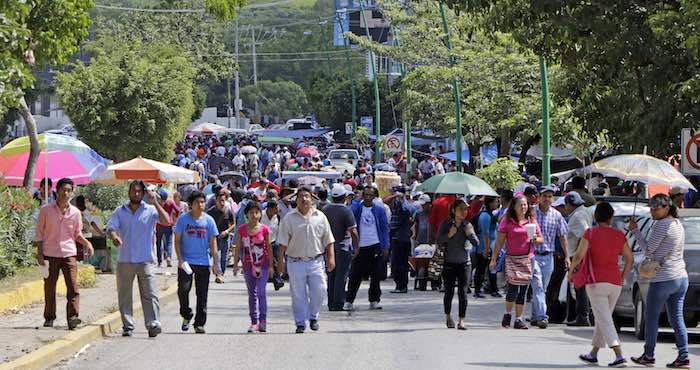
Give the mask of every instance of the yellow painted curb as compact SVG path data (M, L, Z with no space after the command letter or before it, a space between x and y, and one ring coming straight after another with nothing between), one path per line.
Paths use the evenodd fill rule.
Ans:
M12 309L16 309L33 303L42 302L44 299L44 281L42 280L25 283L13 291L0 294L0 313ZM67 291L65 282L62 276L58 277L56 290L57 294L66 296ZM78 270L82 271L88 269L92 269L94 277L94 268L90 265L80 265ZM79 281L81 275L79 272Z
M19 369L27 370L36 369L44 369L64 359L73 355L81 349L85 345L98 340L120 329L122 325L120 313L117 311L106 316L86 326L75 331L69 332L66 336L23 356L8 362L0 364L0 370ZM177 299L177 283L174 283L160 295L159 300L161 307ZM142 315L143 311L141 305L137 303L134 306L133 314L135 318Z

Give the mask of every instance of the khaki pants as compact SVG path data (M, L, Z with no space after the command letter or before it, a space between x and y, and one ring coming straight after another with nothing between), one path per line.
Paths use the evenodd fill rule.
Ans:
M123 263L119 262L117 268L117 272L116 276L117 280L118 301L124 330L133 330L135 325L133 315L133 304L132 300L133 290L133 282L135 277L137 277L145 324L147 329L153 326L160 326L159 319L159 310L160 306L156 286L152 263Z
M621 286L608 283L596 283L590 284L585 287L595 318L595 324L592 345L599 348L612 347L621 345L612 319L612 314L621 291Z

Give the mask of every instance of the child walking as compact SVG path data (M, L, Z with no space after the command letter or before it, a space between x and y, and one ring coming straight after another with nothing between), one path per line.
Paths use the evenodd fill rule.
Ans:
M266 287L269 278L273 273L270 257L272 252L268 227L260 222L262 214L260 205L256 202L249 202L244 211L247 217L248 222L240 226L237 231L237 250L242 252L235 254L234 273L236 273L239 259L243 257L243 271L249 295L249 308L251 323L248 332L266 332L266 320L267 310Z

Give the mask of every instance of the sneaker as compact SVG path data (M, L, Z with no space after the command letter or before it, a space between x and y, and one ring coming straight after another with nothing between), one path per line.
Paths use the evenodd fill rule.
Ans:
M224 280L219 276L218 275L215 279L215 282L219 284L224 283Z
M181 327L181 329L183 332L187 332L189 329L189 327L191 319L183 319Z
M305 331L305 327L303 326L297 326L296 329L296 334L303 334Z
M148 335L150 338L154 338L155 337L162 332L162 329L160 325L158 324L152 324L148 329Z
M54 324L54 320L45 320L43 324L43 327L53 327Z
M621 368L627 367L627 360L624 358L620 358L622 359L618 359L608 364L608 367Z
M686 369L691 369L690 364L689 358L682 360L680 358L676 358L673 362L666 365L667 368Z
M541 329L546 329L548 326L548 321L549 320L545 319L537 322L537 327Z
M247 332L249 333L253 333L259 330L259 325L257 324L251 324L249 327Z
M395 290L391 290L390 293L399 294L407 293L409 291L406 289L393 289Z
M527 330L528 328L528 327L522 320L518 320L516 319L513 327L515 328L513 329Z
M571 321L566 323L567 326L572 327L586 327L590 326L589 322L576 320L577 321Z
M172 268L172 263L170 259L167 259L166 262L166 266L170 268L171 266Z
M655 359L653 358L649 358L644 354L638 357L631 357L632 362L637 363L635 364L643 365L647 367L653 367L655 364Z
M311 330L316 331L320 330L319 329L319 327L318 320L311 320L309 321Z
M502 321L502 327L507 328L509 328L511 324L511 320L512 318L511 314L507 313L508 314L504 314Z
M82 323L82 320L77 316L73 316L68 319L68 329L70 330L74 330L78 325Z
M538 326L539 321L537 320L533 320L529 319L531 320L527 320L525 321L529 321L531 326L536 327L534 326Z
M204 328L204 326L194 326L195 333L198 334L205 334L206 332Z
M476 298L485 298L485 296L480 293L474 293L473 297Z
M347 302L346 301L343 307L343 310L346 311L354 311L355 309L353 303Z
M258 326L258 331L262 333L265 333L266 331L266 322L265 320L261 320Z
M585 363L589 365L597 365L598 363L598 361L596 357L591 357L590 354L586 354L584 355L579 355L579 359Z
M500 293L496 291L491 293L491 297L498 298L503 298L503 297Z
M122 333L122 337L131 337L133 334L133 330L128 329L124 329Z
M370 302L369 310L381 310L383 308L380 303L380 302L376 301L378 302Z

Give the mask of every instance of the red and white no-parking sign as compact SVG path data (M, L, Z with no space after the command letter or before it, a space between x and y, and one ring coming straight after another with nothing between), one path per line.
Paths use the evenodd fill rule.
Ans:
M682 145L682 161L681 172L685 175L700 175L700 131L692 132L691 129L683 129L681 141Z

